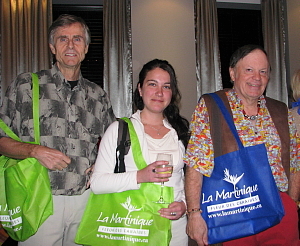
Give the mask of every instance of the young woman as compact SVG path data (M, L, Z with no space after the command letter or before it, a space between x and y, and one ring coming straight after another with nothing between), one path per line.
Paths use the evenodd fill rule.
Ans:
M103 137L100 146L97 160L95 166L94 172L91 179L91 189L96 194L100 194L120 192L128 190L138 190L141 183L157 183L164 182L166 186L174 187L174 202L170 203L167 208L162 208L158 211L162 217L172 220L172 236L170 246L184 246L188 244L188 238L185 231L186 223L186 218L185 214L186 210L184 188L183 156L189 136L188 131L189 125L187 120L180 116L178 104L181 98L174 69L167 61L155 59L145 64L142 69L139 75L139 81L134 96L134 103L137 110L130 119L138 136L143 156L148 166L143 169L138 170L134 161L131 148L125 158L126 173L114 173L119 122L112 123ZM156 167L164 163L161 161L156 161L157 153L167 153L172 154L173 164L173 173L160 173L158 172L170 171L170 167L162 168Z

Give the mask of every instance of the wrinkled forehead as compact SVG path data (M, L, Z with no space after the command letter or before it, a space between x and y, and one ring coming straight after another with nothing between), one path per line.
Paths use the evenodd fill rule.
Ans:
M70 24L58 27L55 32L54 35L55 37L60 36L81 36L85 37L84 33L85 34L83 26L79 23L74 23Z
M258 49L255 49L242 58L237 61L236 66L243 64L259 65L265 68L268 68L269 70L270 65L268 59L268 58L264 52Z

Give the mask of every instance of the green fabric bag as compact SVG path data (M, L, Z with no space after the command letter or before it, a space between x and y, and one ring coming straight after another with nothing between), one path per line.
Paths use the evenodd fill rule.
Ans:
M75 239L76 243L85 245L126 246L130 246L134 245L139 246L168 246L171 238L171 220L161 217L157 211L163 207L167 207L169 204L159 204L152 202L158 200L160 192L160 185L149 183L142 183L139 190L131 190L118 193L102 194L95 194L91 193L82 219ZM137 168L142 169L147 165L142 155L138 139L131 121L127 118L123 118L128 124L132 150ZM174 202L173 187L164 186L164 198L168 203Z
M35 233L43 222L53 213L52 195L50 186L50 182L47 169L43 166L34 158L27 158L23 160L10 158L2 155L0 158L0 220L3 227L9 235L12 238L17 241L23 241L27 239ZM40 140L39 121L38 113L39 109L38 100L38 79L36 74L33 74L33 108L34 128L35 140L34 144L39 144ZM17 141L21 141L1 119L0 120L0 126L8 136Z

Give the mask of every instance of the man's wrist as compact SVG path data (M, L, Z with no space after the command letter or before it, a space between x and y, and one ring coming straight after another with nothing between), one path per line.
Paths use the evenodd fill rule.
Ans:
M189 215L196 213L200 213L201 215L202 211L200 208L194 208L192 209L188 209L186 212L187 216L191 216Z

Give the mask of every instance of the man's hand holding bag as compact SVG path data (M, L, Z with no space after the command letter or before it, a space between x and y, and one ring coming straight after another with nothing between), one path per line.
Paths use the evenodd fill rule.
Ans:
M10 158L5 156L0 156L0 220L3 227L9 235L12 238L17 241L23 241L27 239L35 233L43 222L53 213L52 195L51 191L50 182L47 169L43 166L34 158L27 158L22 160ZM32 144L39 144L39 118L38 114L39 110L39 104L38 79L36 74L32 74L33 82L33 114L34 124L35 142ZM5 123L0 118L0 126L8 136L17 141L21 141L19 137L15 135Z

